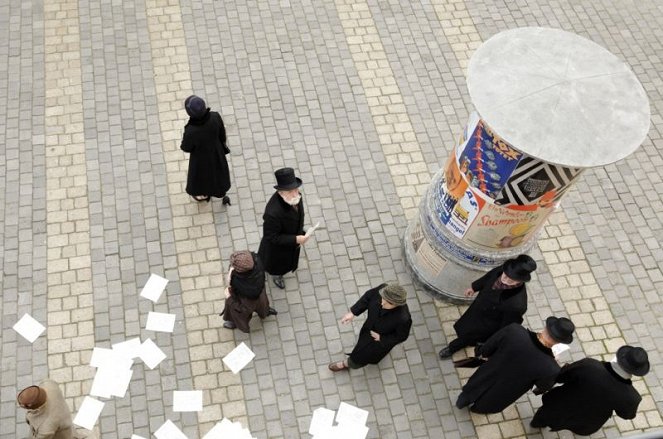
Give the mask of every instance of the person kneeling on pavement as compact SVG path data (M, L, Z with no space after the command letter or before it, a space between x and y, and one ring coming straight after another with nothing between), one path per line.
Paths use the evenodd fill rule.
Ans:
M266 293L265 284L265 273L259 258L255 253L248 251L239 251L233 253L230 258L230 268L227 281L228 285L225 291L226 299L224 309L221 314L224 318L224 328L231 329L237 328L246 333L250 332L249 323L255 311L262 320L270 315L276 315L277 311L269 306L269 300Z

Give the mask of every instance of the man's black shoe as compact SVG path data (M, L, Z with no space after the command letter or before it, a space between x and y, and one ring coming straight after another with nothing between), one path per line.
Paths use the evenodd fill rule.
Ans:
M447 359L451 357L452 357L453 353L450 350L448 345L441 350L439 351L439 355L440 359Z
M274 308L270 307L268 308L268 312L267 314L268 316L273 315L277 315L278 313Z
M273 276L272 278L274 285L281 289L285 289L285 284L282 276Z

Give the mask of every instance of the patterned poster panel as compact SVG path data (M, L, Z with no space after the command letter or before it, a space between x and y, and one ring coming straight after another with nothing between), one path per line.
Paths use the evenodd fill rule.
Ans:
M540 207L547 207L557 201L570 186L573 181L581 172L583 168L569 168L550 164L529 156L525 156L521 160L497 198L494 203L509 206L532 206L527 210L535 210Z
M455 152L456 157L459 157L466 148L469 137L474 133L479 122L480 118L477 112L473 112L469 115L467 124L464 129L457 145L454 152Z
M520 245L532 237L554 209L554 207L540 208L534 211L507 208L492 204L486 203L481 209L475 220L465 233L465 239L478 245L491 248L508 248Z
M481 196L477 196L472 189L467 188L464 195L454 207L449 220L446 226L448 230L458 238L462 238L465 234L468 228L476 218L479 211L485 203Z
M459 157L459 168L471 186L476 188L494 200L506 184L523 155L498 136L486 125L484 121L480 120Z
M443 186L438 188L441 199L441 205L438 212L441 221L444 225L449 221L452 212L458 201L464 194L468 186L467 182L462 176L457 164L455 153L453 151L446 164L444 174Z

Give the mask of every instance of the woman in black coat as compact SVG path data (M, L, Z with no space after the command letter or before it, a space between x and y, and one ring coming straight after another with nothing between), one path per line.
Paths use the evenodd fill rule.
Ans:
M310 238L304 234L304 204L299 188L303 181L296 177L293 168L281 168L274 172L278 183L273 187L277 190L270 198L266 206L263 217L263 234L258 253L267 273L271 274L274 284L282 290L285 286L282 276L287 273L297 269L301 246Z
M202 98L192 95L185 100L185 108L190 118L185 128L181 145L181 149L190 154L186 191L190 195L197 201L209 201L211 197L223 198L223 205L230 205L230 199L225 195L231 186L229 169L226 155L229 151L226 145L226 133L222 119L218 112L211 112Z
M542 399L543 405L537 411L530 424L534 428L550 427L551 431L569 430L578 435L591 435L601 428L614 412L623 419L634 419L642 398L632 384L631 375L644 376L649 370L648 356L644 349L627 345L620 348L615 358L609 363L590 358L586 358L563 367L556 380L561 385L544 394Z
M367 364L376 364L381 360L398 344L403 342L408 338L412 323L411 317L406 301L406 290L398 284L392 283L390 284L383 284L366 292L351 308L349 312L342 317L341 323L346 324L365 311L368 311L367 318L360 331L359 338L349 357L345 360L329 364L329 369L335 372L349 368L354 369L363 367Z
M478 292L477 296L467 310L454 325L457 337L438 353L441 359L449 358L456 352L467 346L473 346L478 343L482 343L502 328L512 323L522 323L524 315L527 309L527 295L525 283L531 279L531 274L536 268L536 262L530 257L526 255L520 255L516 258L507 260L503 265L493 269L483 276L472 283L471 287L466 290L465 294L468 298Z
M246 250L233 253L230 258L230 269L228 275L228 286L225 291L226 299L224 309L221 314L224 318L224 328L231 329L237 328L246 333L250 332L249 322L255 311L262 320L270 315L277 315L276 310L270 307L265 288L265 274L259 259L255 253Z

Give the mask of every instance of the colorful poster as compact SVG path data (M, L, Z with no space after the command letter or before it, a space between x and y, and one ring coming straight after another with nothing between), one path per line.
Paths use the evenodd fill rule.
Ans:
M508 208L492 204L486 203L482 208L474 221L465 233L465 239L475 244L490 248L508 248L520 245L532 237L554 209L554 206L547 208L539 208L534 211Z
M533 206L528 210L535 210L539 207L548 207L561 198L563 194L570 186L573 181L581 172L583 168L569 168L550 164L529 156L525 156L521 160L495 201L496 204L508 206Z
M470 225L475 219L479 211L485 203L483 199L475 194L473 190L468 188L465 192L464 196L460 200L455 206L452 212L449 220L446 226L448 230L458 238L462 238Z
M472 134L475 130L480 120L478 113L474 111L469 115L467 124L464 129L459 140L458 144L455 149L455 153L456 157L461 156L462 151L464 151L467 145L468 140Z
M439 210L440 219L443 224L447 224L454 208L459 199L463 196L468 186L467 182L463 177L457 164L455 153L453 151L446 164L444 174L444 178L439 188L439 192L441 199Z
M523 155L498 136L486 125L484 121L480 120L462 152L458 157L459 168L464 175L470 186L476 188L494 200L506 184Z
M437 277L448 261L430 245L424 237L422 227L420 223L417 224L412 232L411 237L417 260L417 266L428 274Z

